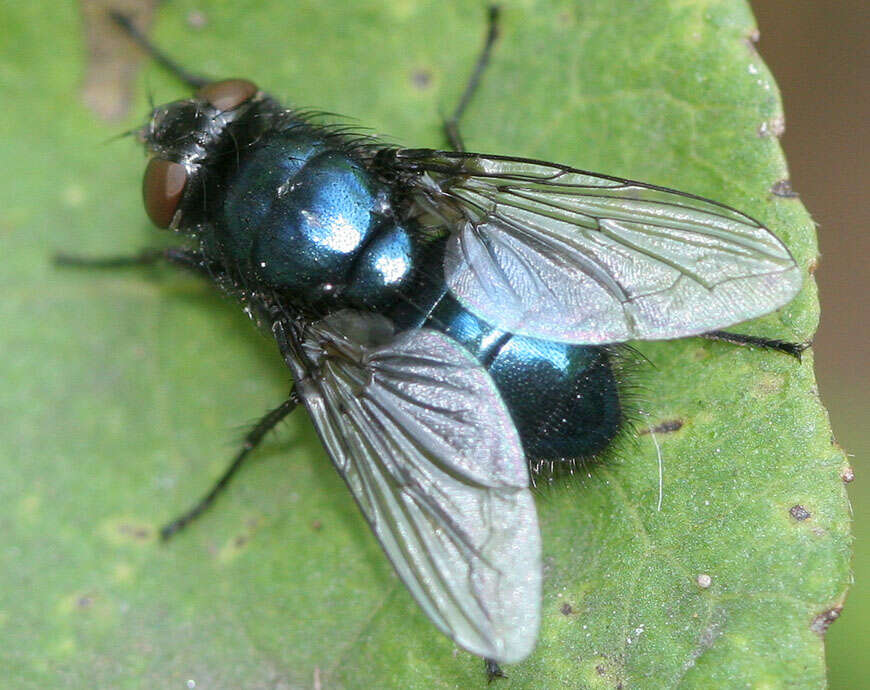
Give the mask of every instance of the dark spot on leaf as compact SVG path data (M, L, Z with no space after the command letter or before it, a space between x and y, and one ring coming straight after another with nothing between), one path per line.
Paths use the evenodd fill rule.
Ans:
M678 419L667 420L647 429L640 430L639 434L660 433L671 433L677 431L683 427L683 421Z
M560 607L560 611L563 615L568 616L573 615L574 611L571 605L567 601Z
M614 688L622 688L624 685L624 660L619 657L614 657L603 655L589 662L595 664L593 668L595 673L605 679L604 684Z
M313 531L320 531L322 528L322 522L319 520L315 520L311 522L311 527Z
M771 187L770 192L775 196L786 198L795 198L799 196L797 192L795 192L791 185L790 180L786 179L782 179L775 182Z
M83 595L78 598L76 602L77 607L81 609L85 609L90 608L94 601L93 597L87 595Z
M247 543L248 539L248 535L237 535L234 540L234 546L238 548L243 547Z
M118 525L118 532L125 537L130 537L136 540L144 541L150 539L152 535L152 532L147 526L124 523Z
M813 275L816 271L819 264L818 257L814 257L810 262L808 266L808 274Z
M841 474L841 478L844 483L849 483L853 481L855 477L853 468L851 466L845 468Z
M811 517L811 513L802 506L798 504L791 507L789 511L790 515L797 521L803 521Z
M824 635L831 624L841 615L842 609L842 605L838 605L816 616L813 620L810 627L812 631L820 635Z
M432 74L430 70L424 68L413 70L411 77L411 82L418 90L425 90L432 84Z

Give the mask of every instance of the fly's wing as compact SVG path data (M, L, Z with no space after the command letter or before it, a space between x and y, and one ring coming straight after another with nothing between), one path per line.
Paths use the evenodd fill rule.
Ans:
M475 654L510 664L525 657L535 645L540 619L541 547L537 518L520 440L507 410L488 373L462 347L444 335L428 330L410 331L379 345L361 344L380 326L367 322L378 318L345 311L342 318L322 321L309 332L303 346L308 358L316 364L317 372L295 384L327 450L403 582L434 624L463 648ZM348 313L355 332L348 335Z
M445 253L445 277L450 290L465 307L489 323L511 332L554 341L590 344L685 337L723 328L773 311L793 298L801 286L801 274L787 248L760 223L726 206L688 194L532 160L418 149L391 151L390 165L409 174L418 205L438 223L445 223L453 230Z

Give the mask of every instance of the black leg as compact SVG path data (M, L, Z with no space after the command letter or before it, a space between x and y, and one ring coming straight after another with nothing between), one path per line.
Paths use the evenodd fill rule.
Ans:
M197 89L213 81L187 71L181 66L153 44L141 30L136 27L130 17L116 10L110 10L109 14L112 20L136 43L154 60L181 81L193 89Z
M60 253L54 256L54 263L59 266L76 268L97 269L111 269L133 267L148 266L164 262L191 270L212 279L219 271L217 267L210 264L201 253L180 248L168 248L166 249L146 249L137 254L94 258Z
M770 339L759 337L721 331L712 331L699 336L707 339L726 342L740 346L751 347L757 347L776 350L794 357L800 362L802 353L811 346L812 342L802 343L792 343L776 339Z
M487 678L487 682L490 683L497 678L505 678L507 677L502 670L497 662L490 659L484 659Z
M161 539L167 540L204 512L226 486L248 456L259 444L267 433L295 409L299 401L294 390L291 390L290 396L279 406L272 410L262 417L246 436L242 447L228 468L207 494L188 511L163 527L160 531Z
M443 127L448 141L452 149L456 151L465 151L464 144L459 129L459 122L479 85L483 73L489 62L493 46L498 37L498 25L500 9L498 5L491 5L489 9L488 22L488 30L483 48L476 62L471 76L468 82L458 105L451 116L444 120Z

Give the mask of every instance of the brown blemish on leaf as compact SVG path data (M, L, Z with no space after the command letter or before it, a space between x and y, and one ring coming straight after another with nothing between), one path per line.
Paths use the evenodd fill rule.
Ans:
M683 427L684 423L682 420L676 419L672 420L667 420L662 422L657 425L650 428L640 430L638 433L642 435L652 433L661 434L668 433L672 433L679 430Z
M798 503L789 509L789 513L795 520L799 521L803 521L811 517L811 513Z
M844 469L841 474L841 478L844 483L851 483L855 477L853 468L850 466Z
M808 272L811 276L815 273L819 265L819 257L817 256L812 258L808 266Z
M123 523L117 527L119 533L134 540L143 541L150 539L152 535L152 531L150 527L135 524Z
M321 530L323 526L321 521L316 519L311 522L311 529L316 532L320 531Z
M775 182L771 187L770 191L772 195L784 198L797 198L799 195L792 187L789 179L782 179Z
M151 524L137 521L127 516L108 519L102 526L100 530L107 540L117 545L131 544L142 545L152 542L156 537L156 530Z
M259 517L251 517L244 521L244 529L228 540L217 552L217 560L224 563L231 561L240 554L251 541L254 534L263 520Z
M86 615L101 618L110 614L109 603L105 598L91 592L82 592L81 591L71 593L61 598L58 603L58 611L66 616Z
M564 616L569 616L575 613L573 608L570 603L566 602L560 607L560 611Z
M120 120L128 113L132 100L134 79L139 65L143 58L142 51L132 43L109 18L107 10L111 9L133 17L138 26L146 27L150 25L156 0L82 0L81 4L87 53L87 67L81 91L83 103L103 119L110 121Z
M811 630L819 635L823 636L829 627L841 614L843 607L842 605L838 605L830 609L821 613L814 618L810 626Z
M782 391L785 385L785 380L783 376L770 372L765 372L758 376L754 382L753 391L761 396L767 396L779 393Z
M708 350L704 347L698 347L690 354L691 358L695 361L701 361L709 358L710 354Z
M428 69L424 68L414 69L411 75L411 81L414 87L421 91L426 89L431 85L433 78L432 72Z
M590 660L586 672L588 683L591 687L612 687L618 690L624 687L624 680L622 676L624 672L622 665L617 659L610 658L606 656L600 656Z

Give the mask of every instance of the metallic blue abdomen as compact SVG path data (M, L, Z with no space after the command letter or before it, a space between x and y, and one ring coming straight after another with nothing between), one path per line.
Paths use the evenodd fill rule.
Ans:
M363 308L387 314L400 328L427 327L443 331L465 346L489 370L515 422L530 461L591 457L601 451L615 436L623 418L617 385L606 349L549 342L518 336L494 328L464 309L446 290L442 273L444 239L397 219L388 185L379 181L348 152L332 147L305 126L271 134L251 146L227 178L213 240L227 261L300 304L315 304L319 312L324 309Z
M599 347L550 342L511 334L493 328L464 309L448 294L443 297L430 316L427 325L442 330L463 344L487 367L509 410L521 437L526 455L532 460L551 460L588 458L600 453L618 433L623 420L619 391L607 350Z

